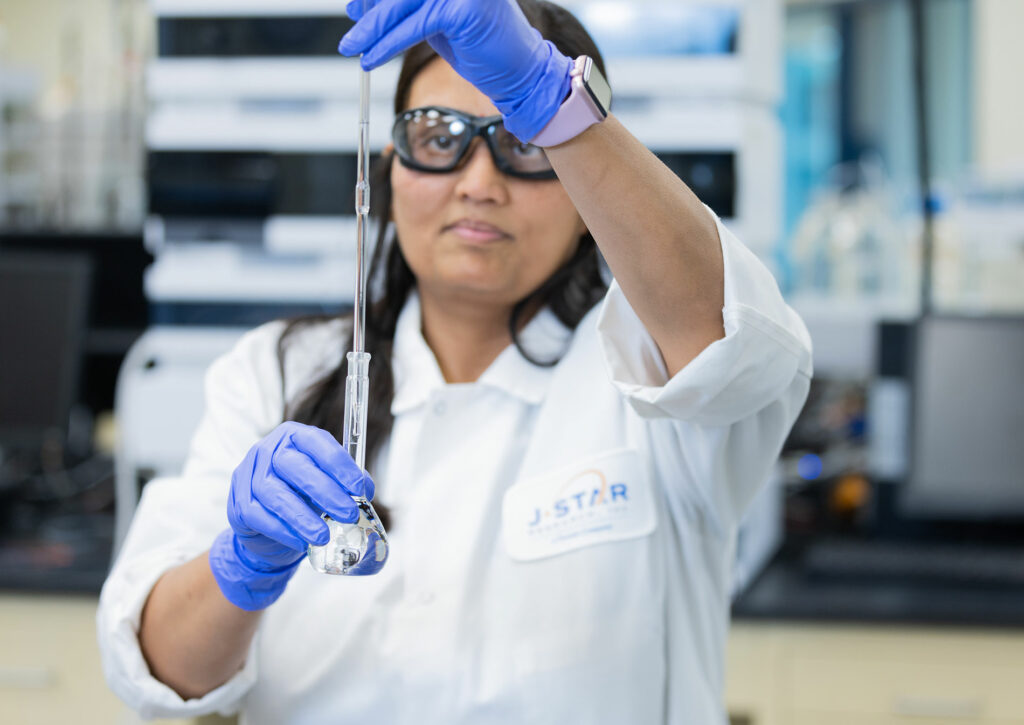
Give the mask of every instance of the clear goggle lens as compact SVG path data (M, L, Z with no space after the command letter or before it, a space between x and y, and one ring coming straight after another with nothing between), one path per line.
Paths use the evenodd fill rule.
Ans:
M442 172L455 170L466 156L476 135L484 136L496 165L503 173L528 178L554 178L554 173L545 153L540 147L523 143L506 130L499 117L476 117L438 108L412 109L399 116L394 126L393 139L399 157L408 166L422 170Z

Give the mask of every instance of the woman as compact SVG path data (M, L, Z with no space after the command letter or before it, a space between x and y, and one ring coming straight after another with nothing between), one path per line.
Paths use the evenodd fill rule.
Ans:
M611 115L544 151L528 144L563 111L574 57L588 55L602 68L597 48L572 16L553 4L525 0L379 0L345 37L340 49L372 66L409 47L395 97L398 120L373 202L382 224L372 275L382 290L368 317L367 349L374 355L369 467L374 480L365 479L339 445L347 324L343 319L267 325L248 334L207 376L207 409L182 478L147 485L128 540L103 592L98 627L109 681L124 700L151 717L242 710L244 722L644 723L725 721L720 704L731 560L737 522L771 466L806 396L811 370L808 334L763 267L671 173ZM326 541L320 513L352 521L352 494L375 494L390 514L391 559L376 577L329 577L300 564L307 544ZM616 279L607 291L599 273L595 241Z

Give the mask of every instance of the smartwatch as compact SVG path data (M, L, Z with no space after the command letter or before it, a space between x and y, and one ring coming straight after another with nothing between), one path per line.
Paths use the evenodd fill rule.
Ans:
M611 100L611 90L605 78L589 56L583 55L576 59L571 74L571 92L550 121L529 143L541 147L548 147L558 145L575 137L591 126L604 120L607 116Z

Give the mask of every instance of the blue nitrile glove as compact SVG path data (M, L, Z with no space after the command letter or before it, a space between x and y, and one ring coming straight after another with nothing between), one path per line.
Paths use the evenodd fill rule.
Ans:
M371 9L363 15L363 0L354 0L346 7L350 17L358 21L341 40L338 52L350 56L363 53L362 66L369 71L410 47L425 40L462 76L490 98L503 116L505 127L522 142L527 142L536 136L555 114L570 90L570 72L574 63L530 25L515 0L365 0Z
M329 529L319 515L324 511L338 522L351 523L357 521L358 509L351 496L362 495L371 500L375 491L372 480L360 470L347 452L330 433L318 428L293 422L284 422L252 447L232 475L227 510L230 527L219 535L210 550L209 559L211 570L224 596L238 607L251 611L266 608L281 595L310 544L323 545L329 541Z

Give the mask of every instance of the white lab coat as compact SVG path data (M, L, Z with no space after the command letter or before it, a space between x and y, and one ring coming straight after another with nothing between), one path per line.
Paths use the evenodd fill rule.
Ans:
M772 466L808 392L812 369L809 334L762 264L719 223L725 266L724 337L669 379L656 346L617 285L571 334L545 309L524 330L523 341L540 359L564 353L555 368L533 367L510 345L475 384L446 384L421 334L418 300L413 295L401 314L395 337L395 428L374 469L379 498L394 511L390 559L380 575L365 578L320 576L303 562L281 598L266 611L242 672L201 699L185 701L149 675L136 636L142 605L162 572L202 553L226 525L225 504L230 475L249 447L281 421L284 401L341 360L342 323L326 323L300 334L288 355L283 394L275 348L282 325L274 322L250 332L207 373L207 408L182 477L147 484L125 545L102 593L98 624L105 673L114 692L148 717L240 711L242 723L523 724L722 723L723 654L728 620L730 569L738 520Z

